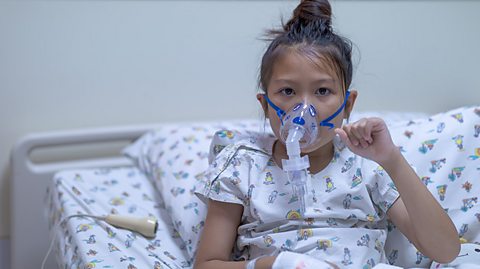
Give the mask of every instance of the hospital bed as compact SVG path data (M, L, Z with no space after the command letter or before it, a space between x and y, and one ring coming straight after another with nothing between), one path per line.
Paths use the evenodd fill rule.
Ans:
M160 191L164 182L187 182L191 178L179 170L171 174L175 180L152 180L158 175L167 172L158 169L149 173L118 150L111 156L100 158L93 154L74 159L68 154L64 158L70 160L38 162L31 155L38 149L54 149L73 146L91 148L120 141L127 145L149 133L154 137L160 127L165 130L180 127L166 124L147 125L36 133L23 137L15 146L12 156L10 239L12 269L39 268L51 242L55 237L54 251L48 260L46 268L54 268L59 264L61 268L80 267L102 268L110 262L93 243L102 244L115 261L125 267L130 265L140 268L145 264L169 268L188 267L191 263L192 241L181 239L187 232L194 236L200 226L185 228L185 222L194 218L185 218L182 223L170 217L177 212L189 212L185 216L200 214L199 205L186 203L177 208L165 204ZM34 8L12 6L14 12L4 13L15 22L20 11L33 10L31 27L24 27L24 23L13 23L19 29L49 37L50 54L37 45L37 34L14 35L26 38L32 46L32 55L38 50L39 65L64 58L57 55L73 55L63 43L72 35L71 27L63 27L61 21L67 21L79 29L78 47L90 47L92 37L101 37L97 46L109 47L110 42L120 46L111 57L111 63L105 69L103 54L77 54L75 64L89 62L101 73L110 66L112 71L105 73L105 80L113 83L102 92L106 97L99 101L110 101L110 92L125 88L145 95L137 105L123 109L118 119L136 109L137 115L143 115L145 106L162 104L153 114L172 113L179 103L169 100L183 100L188 105L197 101L184 98L185 92L180 90L178 76L173 70L183 70L179 75L190 74L189 80L182 80L184 89L209 89L213 80L217 86L213 93L224 94L220 101L215 98L192 108L198 118L206 117L223 110L228 112L246 105L247 97L237 102L238 95L225 94L225 85L232 86L232 93L252 89L254 72L259 55L264 46L264 42L252 43L267 29L278 22L280 9L288 16L296 3L289 1L146 1L140 5L121 2L92 3L85 1L63 3L59 1ZM363 108L410 109L415 107L424 111L435 111L457 105L478 102L477 78L478 54L478 27L475 1L353 1L334 1L342 31L358 45L363 60L358 72L357 86L362 87ZM477 202L479 167L474 150L480 148L477 138L464 144L458 133L444 139L454 146L452 154L463 154L459 160L476 164L463 169L464 164L448 160L444 163L439 151L447 151L426 134L417 137L410 127L434 134L442 128L441 121L435 121L439 126L430 126L428 120L420 120L404 129L398 128L394 134L413 163L425 163L422 179L454 219L463 242L479 242L480 209ZM161 241L146 241L142 237L88 218L71 218L66 225L57 226L61 218L79 212L97 214L118 213L142 216L152 214L159 219L158 237ZM139 60L140 71L149 70L143 84L129 85L119 79L118 66L123 66L123 51L131 51L133 35L151 45ZM407 241L393 229L389 234L389 259L397 265L426 266L429 261L413 249ZM39 83L30 90L35 93L40 91L45 99L56 100L58 94L84 92L84 74L71 67L72 78L54 88ZM214 133L213 123L180 123L181 129L203 134L200 154L184 160L182 166L191 168L190 161L207 153L209 144L206 133ZM196 21L180 20L178 27L154 28L162 34L153 35L147 26L142 33L133 25L169 25L178 19L179 14L195 14ZM390 118L390 123L408 123L409 119L424 119L424 115L413 115L402 112ZM170 185L164 196L188 197L190 189ZM170 97L164 100L164 91L150 95L151 86L160 83L167 89L172 89ZM211 16L213 10L224 17L223 27L210 31L202 31L218 25L218 16ZM62 101L70 101L63 108L79 104L79 100L67 94ZM197 42L196 50L192 51L191 38L200 34L204 42ZM10 42L15 48L13 55L31 55L23 53L24 47ZM124 104L131 104L130 95L114 95ZM106 23L104 9L109 9L110 27L95 27ZM474 138L477 123L470 123L468 133ZM191 135L177 145L188 148ZM200 71L205 62L211 62L207 74ZM217 54L230 56L221 61L212 61ZM167 163L179 153L171 148L174 157L159 159ZM107 235L103 242L99 236L89 237L95 233ZM49 71L39 77L35 68L35 77L49 78ZM164 42L164 36L171 36L174 43ZM446 113L445 122L457 119ZM262 131L263 123L258 123L254 130ZM102 189L108 190L109 196L99 195ZM78 14L89 14L88 22ZM132 75L127 67L121 75ZM390 15L407 14L408 19ZM103 104L91 113L104 110ZM63 59L57 67L64 71ZM44 103L38 101L39 109L43 109ZM32 117L32 121L49 119ZM28 72L17 77L29 77ZM31 57L26 57L26 63L30 64ZM233 43L236 53L231 53ZM194 124L198 129L189 129ZM464 151L458 149L462 144Z
M93 129L33 134L24 138L17 143L12 155L13 169L12 193L14 209L12 213L12 256L13 268L33 268L39 266L53 239L53 253L48 260L46 268L133 268L191 268L194 248L203 224L204 208L194 198L191 187L208 163L207 159L212 134L218 130L235 130L234 134L250 135L256 132L268 132L269 128L264 122L257 120L239 120L233 121L184 123ZM478 177L480 173L480 107L463 107L434 115L399 112L369 112L352 114L352 120L366 116L381 116L388 122L394 140L401 148L407 158L417 169L417 173L455 222L462 242L476 243L480 242L480 208L477 203L479 190ZM124 141L130 145L116 156L98 159L85 159L56 163L34 163L30 158L31 151L38 148L95 143L107 143L113 141ZM149 239L129 230L120 229L88 217L77 217L60 224L65 217L80 213L96 215L116 214L136 216L154 216L159 220L156 238ZM431 261L416 250L394 227L390 226L386 248L388 259L392 264L405 267L428 267ZM233 133L225 131L225 138Z
M83 130L37 133L28 135L17 142L12 153L12 164L13 168L11 190L12 204L11 233L11 240L12 268L39 268L52 237L48 234L48 226L44 208L46 196L45 192L55 173L59 171L70 169L129 167L133 166L131 161L120 155L100 159L88 158L63 162L43 163L35 163L30 156L33 151L40 148L46 149L72 145L88 145L94 144L99 145L113 141L132 141L153 128L153 126L129 126L110 128L98 128L90 130ZM55 268L52 257L50 257L46 268Z

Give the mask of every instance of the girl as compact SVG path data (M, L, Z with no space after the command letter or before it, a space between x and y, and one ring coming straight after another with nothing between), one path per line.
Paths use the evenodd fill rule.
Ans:
M351 43L334 33L331 26L331 6L327 0L303 0L283 29L271 31L273 38L261 61L260 84L264 92L257 96L275 136L266 136L230 145L221 151L207 172L205 181L198 189L198 196L208 202L208 212L194 267L198 269L231 268L289 268L299 266L314 268L335 268L339 267L360 268L386 262L384 247L386 236L386 217L390 219L423 254L438 262L447 263L458 255L460 247L457 232L452 222L393 143L384 121L379 118L366 118L352 124L342 125L343 120L348 118L353 108L358 92L349 89L352 79ZM309 166L305 182L288 179L286 171L297 165L292 174L298 175ZM302 130L296 139L292 130ZM287 127L292 121L294 128Z

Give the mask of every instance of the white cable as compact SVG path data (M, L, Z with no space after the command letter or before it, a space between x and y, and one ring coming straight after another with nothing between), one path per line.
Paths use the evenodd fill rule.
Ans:
M105 217L100 216L96 216L87 214L74 214L76 215L71 215L66 217L56 225L55 226L53 230L54 231L56 231L63 223L67 221L71 218L76 217L86 217L93 218L99 220L105 220ZM48 250L42 262L41 269L44 269L45 265L46 262L50 254L53 249L54 244L56 236L54 235Z
M264 257L262 256L255 258L254 259L249 261L246 263L246 267L244 268L249 269L255 269L255 267L256 263L259 258Z
M118 215L97 216L88 214L74 214L66 217L55 226L53 230L55 231L65 222L71 218L76 217L87 217L92 218L103 221L118 228L127 229L138 233L148 238L155 238L158 227L158 222L156 218L151 216L142 218L126 216ZM43 269L46 261L51 251L52 251L55 238L54 236L46 256L42 263L42 269Z

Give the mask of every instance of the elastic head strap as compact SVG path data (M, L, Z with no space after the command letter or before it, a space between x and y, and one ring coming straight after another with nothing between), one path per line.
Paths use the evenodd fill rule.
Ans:
M280 119L283 126L283 122L282 119L285 115L286 113L272 102L265 93L263 95L267 101L268 104L276 111L277 115Z
M349 97L350 93L351 92L347 90L346 93L346 95L343 103L339 109L336 112L326 119L320 122L319 126L325 126L330 128L328 129L330 129L334 128L334 124L330 123L330 121L336 117L344 108Z

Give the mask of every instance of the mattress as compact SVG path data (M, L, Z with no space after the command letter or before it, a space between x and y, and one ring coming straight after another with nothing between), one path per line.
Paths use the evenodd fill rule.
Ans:
M72 170L56 173L49 186L46 199L50 233L50 238L54 238L53 251L59 268L189 268L192 264L170 220L157 192L141 172L132 166L121 168ZM62 222L66 217L78 214L86 214L103 216L109 214L129 215L138 217L153 216L158 219L158 228L155 239L148 239L137 233L128 230L116 228L104 222L86 217L74 217Z

